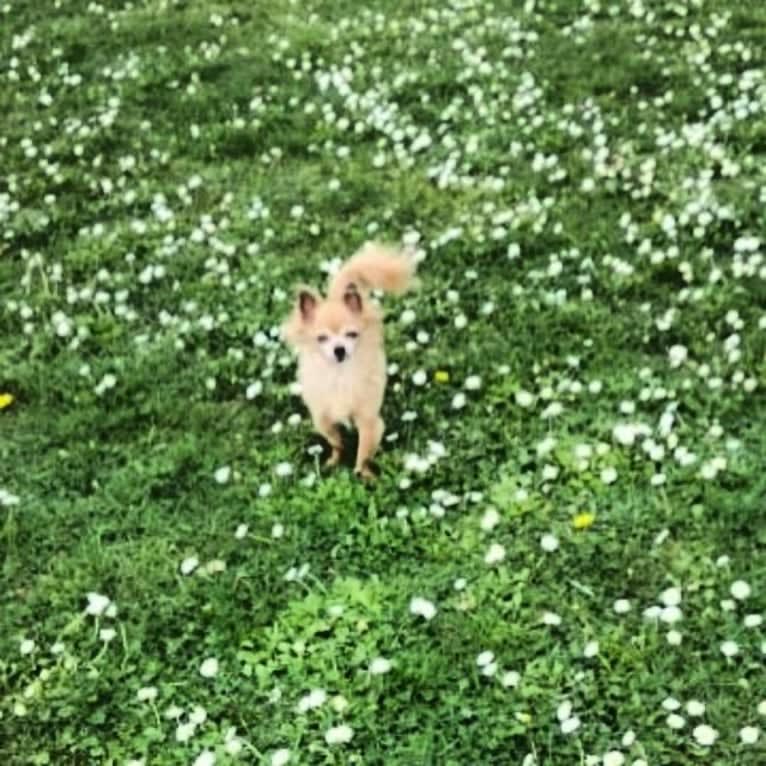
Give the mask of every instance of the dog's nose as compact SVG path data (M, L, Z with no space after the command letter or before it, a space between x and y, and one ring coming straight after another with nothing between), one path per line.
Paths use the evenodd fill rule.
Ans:
M338 362L342 362L346 355L346 349L342 346L338 346L334 348L334 354Z

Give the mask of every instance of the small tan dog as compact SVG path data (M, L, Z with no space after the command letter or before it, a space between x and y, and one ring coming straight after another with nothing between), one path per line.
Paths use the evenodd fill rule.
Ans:
M327 439L332 451L327 465L336 465L342 456L342 438L337 424L352 422L358 430L359 439L355 472L363 478L374 477L368 464L377 450L385 429L380 414L386 383L386 364L381 310L369 297L370 288L395 293L404 292L413 282L416 261L403 252L374 243L367 243L331 278L326 299L307 286L300 289L294 309L283 325L283 338L299 355L298 375L302 396L309 410L316 430Z

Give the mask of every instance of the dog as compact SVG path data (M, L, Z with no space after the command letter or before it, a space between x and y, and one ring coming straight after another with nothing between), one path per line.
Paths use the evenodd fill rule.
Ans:
M326 439L332 451L326 465L335 466L342 458L342 441L339 424L352 422L359 435L355 467L355 473L363 479L375 478L369 464L377 450L384 432L384 423L380 415L386 384L386 365L382 311L369 295L372 288L400 295L413 285L416 261L409 253L369 241L330 278L326 298L308 286L300 287L292 312L282 325L282 337L298 356L298 377L302 397L309 411L316 431Z

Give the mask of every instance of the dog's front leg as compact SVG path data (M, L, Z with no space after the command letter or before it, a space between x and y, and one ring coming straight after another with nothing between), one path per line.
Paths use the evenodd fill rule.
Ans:
M313 419L316 430L327 440L331 449L331 454L324 465L330 466L334 466L338 464L342 456L342 437L340 431L335 423L328 417L324 415L317 415Z
M379 416L361 419L356 422L359 436L359 440L355 470L356 474L365 479L370 479L374 478L374 474L370 469L368 463L373 457L381 441L384 431L384 422Z

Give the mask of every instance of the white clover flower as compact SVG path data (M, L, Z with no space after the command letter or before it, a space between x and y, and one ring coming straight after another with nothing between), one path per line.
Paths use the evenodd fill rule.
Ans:
M246 390L246 398L249 400L253 400L261 394L263 389L263 385L261 381L256 381L250 384L249 384Z
M550 419L555 418L561 415L564 410L563 405L559 402L553 400L540 414L541 419Z
M369 670L370 674L375 675L380 675L388 673L392 667L392 663L387 659L383 657L377 657L370 663Z
M522 389L516 392L515 396L515 400L518 406L523 408L527 408L531 407L534 403L535 399L534 395L527 391Z
M180 743L188 742L194 735L196 730L196 726L197 725L190 721L178 725L176 729L175 736L176 741Z
M290 759L291 753L289 749L285 748L282 748L275 751L272 755L270 761L270 766L286 766Z
M684 727L686 723L685 719L681 716L675 713L672 713L667 716L666 721L667 726L672 729L679 730Z
M183 560L180 565L180 570L181 574L187 576L191 574L199 565L199 559L195 556L191 556Z
M660 594L659 600L663 603L664 606L669 607L677 606L681 603L682 597L682 592L680 588L676 587L669 587Z
M556 715L559 721L562 722L568 719L572 716L572 704L569 700L565 700L557 706Z
M751 595L751 588L749 584L742 580L737 580L731 585L730 590L731 595L736 599L740 601L745 600Z
M748 614L743 618L743 623L746 628L752 629L760 627L763 623L763 619L762 615L758 614Z
M515 671L506 671L502 676L500 680L502 686L506 688L516 688L520 682L521 678L519 673Z
M412 381L415 386L422 386L426 384L427 380L427 375L425 371L421 369L416 371L412 376Z
M354 733L352 728L347 725L343 724L338 726L332 727L325 732L325 740L329 746L330 745L346 744L350 742Z
M136 695L139 702L151 702L155 700L158 695L158 691L156 687L143 687L138 690Z
M542 458L549 454L556 446L557 442L555 438L551 437L547 437L536 445L536 452L538 457Z
M99 630L99 639L106 644L110 643L116 636L116 631L112 628L104 628Z
M411 600L409 608L413 615L422 617L426 620L429 621L435 617L437 610L436 606L430 601L421 597L415 597Z
M557 550L559 546L559 542L557 537L553 534L547 533L542 536L540 542L541 547L544 551L549 553L553 552Z
M6 490L0 488L0 506L7 507L15 506L19 504L20 498L16 495L12 494Z
M504 546L498 543L492 543L489 547L485 555L484 560L486 564L491 565L501 563L505 558L506 554L506 550Z
M555 627L561 625L562 620L560 616L553 612L547 611L542 614L542 621L544 625Z
M322 689L313 689L299 700L297 707L298 712L304 713L322 706L327 701L327 693Z
M750 726L744 726L739 732L740 741L745 745L751 745L756 744L760 737L760 731L758 727Z
M200 706L196 706L191 712L189 716L189 721L196 726L203 724L207 719L207 713L205 709Z
M603 766L622 766L625 762L625 756L621 751L613 750L604 754L603 759Z
M493 652L488 650L485 650L478 655L476 659L476 665L481 668L483 668L489 665L494 662L495 656Z
M581 727L581 720L576 716L572 716L560 722L560 729L563 735L570 735L576 732Z
M230 480L231 474L231 468L228 466L223 466L214 471L214 477L215 481L219 484L226 484Z
M601 475L601 481L605 484L610 484L614 483L617 479L618 475L617 471L612 467L607 467L602 470Z
M235 531L234 535L236 539L240 540L245 538L248 534L249 528L247 524L242 523L238 525Z
M490 508L485 511L480 522L480 526L483 531L488 532L496 527L500 520L500 516L496 509Z
M704 704L697 700L689 700L686 705L686 710L689 716L694 717L702 717L705 713L706 708Z
M720 649L723 655L728 658L731 658L739 654L739 647L737 643L728 639L721 644Z
M467 400L466 395L462 392L458 392L452 397L451 405L453 409L462 409L465 405Z
M586 643L583 650L583 656L589 659L594 657L598 655L599 651L599 642L593 640Z
M86 596L88 603L86 607L86 613L93 616L99 616L104 613L111 603L111 600L106 596L96 593L91 592L86 594Z
M481 378L477 375L472 375L465 379L464 387L468 390L473 391L477 390L481 388L482 382Z
M20 642L19 650L21 655L25 656L30 654L35 651L36 646L35 642L30 639L25 639Z
M341 695L334 695L330 701L331 706L335 712L342 713L347 709L349 703L345 697Z
M679 607L671 605L662 608L659 617L661 621L667 624L674 624L682 619L683 615Z
M212 678L216 676L219 670L219 663L217 659L213 657L204 660L199 669L199 673L205 678Z
M227 732L224 744L224 748L227 754L236 757L241 753L244 746L242 740L234 735L235 730L232 726Z
M284 527L281 523L277 522L272 527L271 534L273 539L281 539L284 535Z
M620 614L624 614L630 611L631 607L630 601L626 599L622 598L615 601L613 607L615 613Z
M668 350L669 363L672 368L676 368L682 365L688 359L688 350L683 345L674 345Z
M215 766L216 761L216 757L215 753L209 750L203 750L197 757L193 763L193 766Z
M667 642L672 646L677 646L681 645L682 641L682 634L678 631L673 629L667 632L666 638Z
M637 435L635 427L631 424L617 424L613 430L613 438L619 443L624 446L632 446L635 442Z
M694 728L693 735L698 744L702 746L709 747L713 745L718 738L719 734L715 729L710 726L705 724L701 724Z

